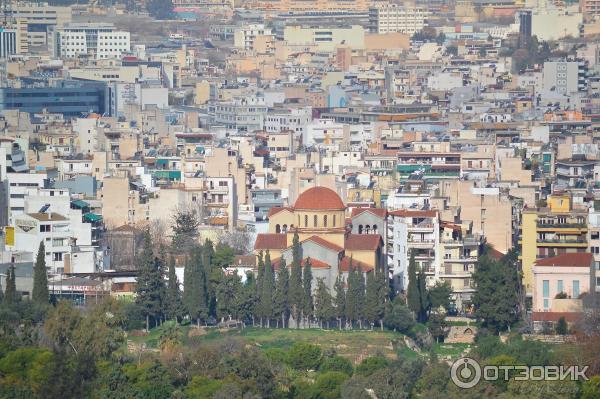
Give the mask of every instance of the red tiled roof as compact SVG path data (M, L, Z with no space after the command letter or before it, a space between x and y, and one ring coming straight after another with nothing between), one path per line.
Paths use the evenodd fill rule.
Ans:
M363 262L358 261L355 259L353 259L352 262L353 267L355 270L358 266L364 272L368 272L374 269L374 267ZM349 271L350 259L352 258L348 256L344 256L341 260L339 266L340 271L347 272Z
M275 249L279 249L279 250L287 248L287 239L286 234L268 234L258 234L254 248L257 250Z
M303 243L307 241L312 241L319 245L337 252L341 252L345 249L341 247L322 238L318 236L314 235L303 241L301 242Z
M487 255L493 259L498 260L500 260L504 255L503 253L499 251L494 248L490 248L487 254Z
M437 216L437 210L417 210L403 209L399 209L401 210L389 211L388 210L388 214L394 216L405 217L428 218Z
M344 203L336 192L328 188L319 186L317 187L313 187L304 191L297 199L294 205L294 209L321 210L331 210L329 209L340 210L345 209Z
M271 208L270 208L268 213L268 217L270 217L284 210L293 211L293 208L289 207L273 207Z
M380 245L382 241L380 234L348 234L345 240L345 248L349 250L369 250L373 251L377 249Z
M566 321L571 323L576 322L582 317L582 313L576 312L532 312L532 321L549 321L556 322L562 317L564 317Z
M246 266L254 267L256 266L256 262L257 260L255 255L238 255L236 256L235 256L233 261L230 267L248 267Z
M535 265L540 266L546 266L569 267L590 267L593 257L591 253L569 253L543 259L536 261Z
M384 218L385 218L387 212L386 209L380 208L353 208L351 217L353 218L363 213L364 212L369 212L379 217Z

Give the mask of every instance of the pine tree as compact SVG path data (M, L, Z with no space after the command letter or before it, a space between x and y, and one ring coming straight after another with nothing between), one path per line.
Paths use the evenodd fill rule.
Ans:
M192 320L195 320L199 326L200 320L205 320L208 314L208 310L206 286L206 276L203 264L202 247L199 245L192 249L191 259L185 267L190 269L184 283L184 304L189 315Z
M286 328L286 320L289 314L289 271L286 264L285 259L281 257L276 283L274 298L274 315L281 316L282 328Z
M164 291L164 282L160 262L153 254L152 240L148 231L144 232L144 242L142 251L138 259L137 266L138 274L136 288L136 302L142 309L143 314L146 318L146 330L149 330L149 322L150 318L154 318L156 323L161 312L161 295Z
M327 327L329 327L329 322L335 315L335 310L332 303L333 299L329 290L325 283L323 278L319 278L317 281L317 286L315 296L315 316L319 321L321 329L323 326L323 322L327 322Z
M18 298L16 288L15 266L13 262L9 267L6 279L6 287L5 291L4 298L5 303L10 304L17 302Z
M41 304L47 304L49 300L48 282L46 265L45 260L45 248L44 241L40 241L39 247L34 268L32 299L35 302Z
M338 274L334 286L335 296L334 300L335 312L335 316L338 321L338 326L340 330L342 325L342 320L345 316L346 312L346 296L344 284L344 280L341 274Z
M268 329L270 326L270 321L273 316L273 306L274 286L275 284L269 250L267 250L265 256L264 274L263 276L262 291L260 307L261 316L266 319L267 327Z
M411 252L408 268L408 276L407 299L407 305L417 316L420 311L420 299L417 276L415 256L414 251Z
M180 320L184 313L184 309L183 305L181 292L175 269L175 260L172 254L169 258L168 276L167 288L166 290L164 312L166 320L167 319L178 321Z
M301 249L297 232L294 234L292 248L293 259L290 278L289 291L289 296L292 313L296 323L296 328L299 328L300 324L300 319L304 302L303 299L302 271L301 258Z

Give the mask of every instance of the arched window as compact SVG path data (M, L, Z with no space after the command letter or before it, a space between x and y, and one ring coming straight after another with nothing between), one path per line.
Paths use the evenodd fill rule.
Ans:
M282 231L283 233L287 233L288 228L287 224L284 224L282 227Z
M377 234L379 232L377 231L378 229L377 225L373 225L373 226L372 230L373 234Z
M290 226L291 231L292 230L294 229L294 225L292 223Z
M366 234L370 234L371 230L370 225L366 225L365 228L365 232Z
M336 216L334 213L333 218L333 227L336 227Z
M326 215L324 215L323 222L323 226L326 227L327 227L328 223L328 216Z
M313 223L314 227L317 227L318 223L318 217L319 216L315 215L313 217Z
M275 228L277 234L279 234L281 231L280 225L278 223Z
M305 215L304 217L304 221L305 227L308 227L308 215Z
M361 225L363 224L359 225L358 229L358 233L361 234L363 233L363 225Z

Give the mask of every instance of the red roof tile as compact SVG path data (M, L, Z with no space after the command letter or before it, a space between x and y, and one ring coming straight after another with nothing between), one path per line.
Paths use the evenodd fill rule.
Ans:
M268 217L270 217L284 210L293 211L293 208L289 207L273 207L269 209Z
M254 248L257 250L275 249L279 249L279 250L287 248L287 239L286 234L258 234Z
M548 258L538 260L534 265L541 266L571 267L590 267L592 262L593 257L591 253L571 253L567 254L563 254L556 256Z
M582 313L576 312L532 312L532 321L549 321L556 322L562 317L564 317L566 321L571 323L576 322L582 317Z
M379 217L384 218L385 218L387 212L386 209L380 208L353 208L351 217L353 218L363 213L364 212L369 212Z
M373 251L377 249L382 243L382 237L378 234L348 234L345 240L345 248L349 250L369 250Z
M429 218L437 217L437 210L417 210L403 209L399 209L401 210L389 211L387 212L389 215L401 217Z
M294 205L294 209L321 210L330 210L328 209L340 210L345 209L344 203L336 192L328 188L318 186L320 187L313 187L304 191L297 199Z
M487 255L493 259L498 260L500 260L504 255L503 253L493 248L490 248L487 254Z
M310 258L311 267L314 268L323 269L327 269L331 268L331 266L325 262L323 262L313 258ZM274 270L278 270L280 266L281 262L281 258L276 258L278 259L272 260L272 265L274 269ZM301 263L303 267L305 263L308 258L304 258L301 262ZM286 265L288 268L291 267L291 263Z
M337 252L341 252L345 249L341 247L322 238L318 236L314 235L309 238L301 242L303 243L307 241L312 241L319 245Z

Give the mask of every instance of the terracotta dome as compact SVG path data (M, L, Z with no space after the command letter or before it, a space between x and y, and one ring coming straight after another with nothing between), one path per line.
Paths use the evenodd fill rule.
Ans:
M305 190L297 199L294 206L295 209L306 210L344 210L345 206L343 202L336 192L326 187L312 187L312 188Z

